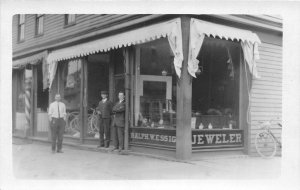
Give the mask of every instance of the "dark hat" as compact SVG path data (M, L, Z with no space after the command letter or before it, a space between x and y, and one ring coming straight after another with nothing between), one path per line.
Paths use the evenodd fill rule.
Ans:
M101 91L101 94L105 94L108 95L108 91Z

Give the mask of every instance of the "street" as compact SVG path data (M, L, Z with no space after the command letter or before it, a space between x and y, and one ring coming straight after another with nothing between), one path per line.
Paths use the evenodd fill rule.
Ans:
M141 180L188 179L277 179L280 175L281 169L281 158L277 157L272 159L263 159L259 157L226 157L222 158L201 160L202 161L179 162L148 157L144 156L128 155L121 155L113 153L96 152L94 151L80 150L66 146L63 149L64 153L60 154L56 153L52 154L50 150L50 145L31 143L14 143L12 147L13 149L13 166L14 174L17 179L67 179L100 180Z

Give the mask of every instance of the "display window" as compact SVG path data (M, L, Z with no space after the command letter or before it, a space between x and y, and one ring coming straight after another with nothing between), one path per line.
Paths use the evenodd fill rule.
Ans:
M160 39L152 42L146 43L139 47L140 52L139 69L137 69L137 91L136 100L137 105L135 111L136 118L135 126L139 127L150 128L175 129L176 125L176 75L173 63L173 55L168 42L167 39Z
M65 135L74 137L79 138L80 136L81 129L80 120L80 107L81 97L80 93L81 85L81 74L82 64L81 60L71 60L67 62L62 64L62 75L63 93L63 100L66 106L67 114L67 123L65 129Z
M136 47L135 83L134 106L134 122L130 129L130 145L147 146L158 148L166 148L171 150L175 150L176 136L176 99L177 77L174 66L173 67L174 56L170 47L167 39L164 38L140 45Z
M199 60L199 68L197 74L197 78L193 78L192 89L192 129L238 129L239 107L239 73L240 57L239 53L240 47L239 43L211 38L205 38L197 59Z
M191 118L192 136L192 146L193 150L210 148L231 148L233 147L238 148L243 146L243 127L239 125L240 118L240 75L241 60L240 53L241 48L238 42L229 41L213 38L206 37L197 58L199 62L198 66L199 68L196 74L197 78L193 78L192 85L192 114Z

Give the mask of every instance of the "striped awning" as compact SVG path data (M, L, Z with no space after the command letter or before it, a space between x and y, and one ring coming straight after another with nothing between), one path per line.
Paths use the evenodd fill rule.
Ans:
M233 41L235 40L245 42L256 43L261 43L260 39L259 38L254 32L247 30L236 28L218 24L208 22L196 19L191 19L191 27L194 27L197 32L203 34L204 34L209 37L210 36L215 37L213 38L219 37L219 38Z
M30 56L23 58L15 60L13 60L13 65L12 63L13 68L17 69L18 68L23 67L28 64L32 64L33 65L37 64L44 59L46 59L48 54L48 51L44 51L39 53L38 53L31 56Z
M129 46L134 45L140 44L158 39L164 37L168 38L169 44L172 51L174 55L174 61L173 63L177 74L180 78L183 58L182 39L181 22L181 18L177 18L168 21L128 31L89 42L84 43L52 51L48 56L47 61L49 65L49 72L50 88L56 72L58 61L67 60L81 57L93 54L100 52L106 52L111 50Z
M188 68L188 72L192 75L190 76L196 77L195 73L197 73L199 60L197 60L198 53L199 53L203 43L205 36L214 38L218 37L222 39L234 41L235 40L241 43L244 55L245 60L247 63L251 72L255 78L259 78L256 66L256 60L259 59L258 46L261 42L259 38L256 34L251 31L236 28L222 25L208 22L196 19L191 19L190 28L190 42L189 47Z
M53 51L49 55L47 59L48 63L80 57L101 52L105 52L110 50L129 46L143 43L157 39L163 37L167 37L171 33L173 28L180 23L180 19L179 18L172 20L158 24L153 25L137 29L119 34L103 38L89 42L76 45Z

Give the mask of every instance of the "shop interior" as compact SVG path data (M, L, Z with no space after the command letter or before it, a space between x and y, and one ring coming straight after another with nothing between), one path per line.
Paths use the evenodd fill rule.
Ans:
M205 38L198 56L199 64L198 63L199 68L196 74L197 78L193 78L192 85L192 129L238 129L239 97L239 75L240 53L239 55L240 47L239 43L230 41L206 37Z
M176 82L177 78L173 63L173 54L171 50L167 38L157 40L140 45L140 71L136 73L139 74L139 78L137 90L137 101L138 105L135 110L138 114L136 126L140 127L161 128L165 128L174 129L176 125Z

